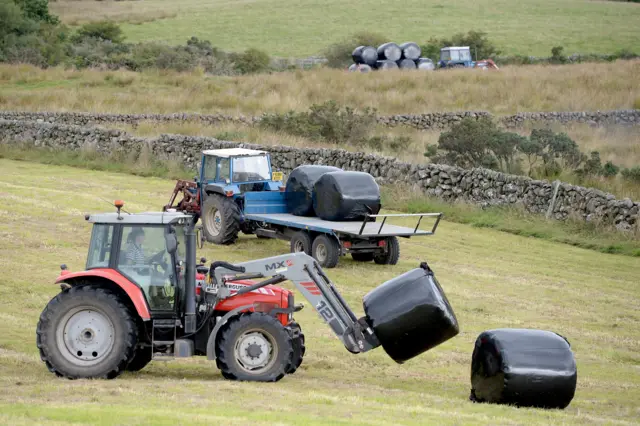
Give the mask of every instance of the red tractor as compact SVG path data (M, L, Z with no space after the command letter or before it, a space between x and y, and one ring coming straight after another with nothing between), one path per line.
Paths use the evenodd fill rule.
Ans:
M201 355L215 361L225 378L234 380L275 381L296 371L302 362L305 351L305 337L292 315L303 307L295 304L293 293L275 285L290 279L352 353L365 352L381 345L399 363L458 334L457 322L431 270L426 264L380 286L365 297L365 316L358 319L314 259L304 253L293 253L234 265L224 262L213 262L208 267L196 261L196 241L193 215L172 212L130 214L121 212L123 202L116 202L117 212L88 215L84 218L93 224L86 269L80 272L70 272L64 264L56 282L62 289L43 310L37 328L37 344L42 359L52 373L69 378L115 378L125 371L138 371L156 358L177 358ZM420 316L406 331L407 312L419 312L422 307L429 314ZM416 339L415 330L425 331L420 322L431 321L428 334ZM434 329L433 312L446 313ZM404 290L391 297L380 294L398 287ZM414 291L406 291L406 279L415 281ZM430 300L425 302L426 293L433 293Z

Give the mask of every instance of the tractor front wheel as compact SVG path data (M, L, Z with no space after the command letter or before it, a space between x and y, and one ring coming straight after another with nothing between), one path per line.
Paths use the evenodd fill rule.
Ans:
M202 214L202 220L204 235L207 241L217 244L231 244L235 242L238 236L240 229L240 209L233 199L218 194L208 195L204 203Z
M137 327L127 307L119 301L116 295L104 289L88 286L81 286L65 290L52 299L41 314L37 327L37 343L42 361L46 364L49 370L57 375L71 379L86 378L96 378L113 379L125 371L128 364L133 357L137 340Z
M218 351L217 364L225 378L233 380L248 381L275 382L280 380L291 369L293 354L292 338L285 328L275 317L262 313L246 313L231 319L222 332L218 344Z
M297 322L293 321L286 328L292 338L292 342L293 352L292 362L291 366L287 372L287 374L293 374L298 369L301 364L303 360L304 355L306 351L305 341L305 337L302 331L300 326Z

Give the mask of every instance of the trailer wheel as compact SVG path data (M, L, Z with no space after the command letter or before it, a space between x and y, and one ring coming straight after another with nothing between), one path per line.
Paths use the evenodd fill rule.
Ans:
M246 313L241 315L235 320L230 321L222 331L218 345L218 353L217 364L225 378L234 380L272 382L279 381L291 369L292 359L292 338L285 328L275 317L262 313Z
M351 255L353 260L359 262L368 262L373 260L374 258L374 253L370 252L358 253L360 252L352 252Z
M297 231L292 237L290 241L290 248L291 253L303 252L308 255L311 255L312 249L312 243L310 235L304 231Z
M230 198L215 194L208 196L203 205L202 220L204 235L208 241L217 244L231 244L236 241L240 228L240 211L238 205Z
M312 255L320 265L321 267L332 268L338 264L340 253L340 246L337 240L326 235L319 235L314 240L312 246Z
M400 255L400 249L399 242L397 237L388 237L384 240L386 243L386 247L384 253L375 253L373 259L376 264L389 265L394 265L398 262Z
M88 378L112 379L123 373L133 356L137 340L137 327L127 307L119 301L116 295L104 289L88 286L80 286L61 292L51 300L41 314L37 327L37 346L40 352L40 356L49 370L59 376L71 379Z

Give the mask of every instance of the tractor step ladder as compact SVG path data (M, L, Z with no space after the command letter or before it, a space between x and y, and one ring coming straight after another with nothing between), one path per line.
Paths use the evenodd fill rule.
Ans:
M173 349L177 337L176 332L177 326L181 323L176 319L155 319L152 324L152 340L153 360L164 360L173 359ZM162 330L165 332L159 333L166 339L166 330L170 330L173 329L172 340L156 340L156 335L157 331ZM156 352L155 349L162 346L169 346L172 348L169 353Z

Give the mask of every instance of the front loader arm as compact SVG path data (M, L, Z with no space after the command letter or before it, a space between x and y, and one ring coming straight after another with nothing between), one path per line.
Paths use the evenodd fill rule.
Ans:
M224 290L224 282L240 279L242 275L248 274L254 277L264 277L268 279L251 287L251 289L288 280L293 282L297 289L311 304L323 320L327 323L349 351L353 353L365 352L380 345L371 328L362 318L358 319L314 258L304 253L291 253L283 255L240 263L232 265L222 262L213 262L210 271L210 275L220 287ZM226 297L223 293L218 296Z

